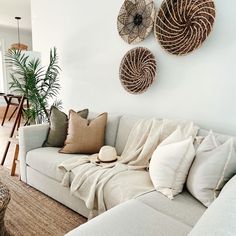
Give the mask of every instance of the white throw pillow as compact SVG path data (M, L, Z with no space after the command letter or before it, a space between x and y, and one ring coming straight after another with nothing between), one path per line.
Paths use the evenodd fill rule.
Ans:
M183 186L186 180L188 172L194 158L195 152L193 145L193 137L186 138L179 127L175 131L162 142L156 149L153 154L150 162L149 169L150 177L154 186L156 190L167 196L169 199L173 199L174 196L181 192L182 192Z
M190 193L207 207L211 204L218 195L220 191L223 187L226 182L236 173L236 154L234 149L234 145L233 138L228 139L227 141L222 144L216 138L212 131L210 131L207 137L203 141L199 147L197 151L195 159L190 170L189 175L187 181L187 187Z

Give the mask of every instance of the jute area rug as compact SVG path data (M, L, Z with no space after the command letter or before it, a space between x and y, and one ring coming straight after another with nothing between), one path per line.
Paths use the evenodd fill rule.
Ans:
M80 225L86 222L86 218L80 215L59 203L33 188L19 181L19 177L11 177L8 170L0 166L0 181L7 185L10 191L11 195L11 199L6 212L5 217L5 224L7 231L7 236L35 236L33 235L42 236L61 236Z

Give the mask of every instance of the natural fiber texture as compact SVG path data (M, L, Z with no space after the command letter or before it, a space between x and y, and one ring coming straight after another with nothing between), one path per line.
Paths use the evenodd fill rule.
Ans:
M3 236L5 232L4 219L6 209L8 204L10 200L10 194L8 189L6 185L0 182L0 235Z
M58 152L62 153L66 153L71 154L75 153L84 154L91 154L98 153L100 149L104 144L105 140L105 133L108 113L103 113L91 120L88 120L83 118L73 110L70 110L69 115L69 122L67 136L64 147Z
M67 136L68 126L68 118L66 114L58 109L57 107L53 106L52 105L50 112L50 116L49 120L50 128L49 127L47 138L44 143L43 146L48 147L63 147ZM89 111L88 109L84 109L82 110L77 112L78 115L85 119L87 119Z
M11 47L11 49L20 50L26 50L27 51L28 50L28 46L24 44L14 43L16 44L12 44Z
M149 35L152 30L155 16L155 9L154 4L152 0L125 0L120 10L117 20L117 27L120 35L123 39L125 41L130 44L133 44L138 43L143 40Z
M42 193L30 187L22 182L18 180L18 177L13 177L9 176L9 171L0 166L0 178L2 183L6 184L10 191L11 195L11 200L7 208L5 216L5 224L7 231L7 235L14 236L31 236L35 235L40 236L62 236L67 232L82 224L86 222L86 219L68 208L48 197Z
M150 86L153 82L155 78L156 74L156 61L154 55L147 49L142 47L139 47L132 49L125 54L121 63L120 68L120 79L121 83L125 90L131 93L135 94L139 94L145 92Z
M155 21L154 27L155 35L158 39L163 48L167 50L170 54L181 55L186 54L194 50L200 46L205 40L208 36L212 29L214 23L215 17L215 6L213 0L164 0L160 8Z

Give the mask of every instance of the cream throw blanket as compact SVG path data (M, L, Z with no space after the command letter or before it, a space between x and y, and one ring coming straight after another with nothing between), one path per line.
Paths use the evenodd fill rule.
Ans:
M126 186L130 186L129 191L129 196L126 195L124 200L121 194L113 201L117 204L122 202L127 199L133 198L145 192L152 191L154 188L150 181L146 178L140 179L139 177L143 171L146 177L147 169L151 156L157 146L179 126L187 137L191 136L195 137L198 129L192 122L177 121L169 120L146 119L138 121L131 130L124 150L121 156L117 162L101 166L91 162L95 155L71 158L63 162L58 166L60 171L64 171L65 175L62 184L65 186L69 186L69 181L70 173L72 170L75 175L70 187L72 193L84 201L87 208L91 210L89 219L107 210L104 193L105 192L109 192L109 186L111 191L113 185L119 186L119 179L115 176L131 176L125 179L126 183ZM137 186L133 184L134 179L138 179ZM107 205L113 205L112 203ZM104 190L106 186L106 191Z

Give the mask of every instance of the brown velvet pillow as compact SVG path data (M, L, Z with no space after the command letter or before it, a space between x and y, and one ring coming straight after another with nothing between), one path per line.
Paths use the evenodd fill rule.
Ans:
M66 139L68 126L68 118L66 114L54 106L51 107L50 116L50 126L47 137L46 141L45 141L43 146L46 147L63 147ZM88 109L85 109L78 112L79 113L77 114L86 119L88 115Z
M99 152L100 148L104 145L105 136L105 132L107 121L107 113L103 113L98 116L94 119L90 121L81 117L74 111L70 109L69 116L68 134L65 142L65 146L58 152L65 153L74 153L93 154Z

